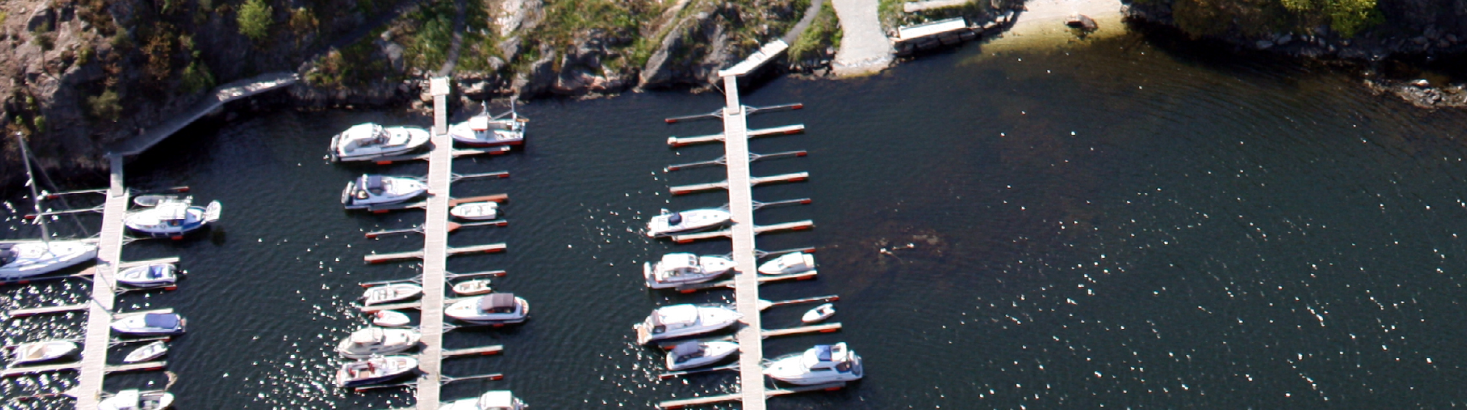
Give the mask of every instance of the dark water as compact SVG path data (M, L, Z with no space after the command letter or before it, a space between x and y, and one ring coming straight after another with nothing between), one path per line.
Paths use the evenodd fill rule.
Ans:
M809 170L811 182L755 189L756 200L815 198L813 205L759 211L760 224L814 218L815 231L762 237L761 249L819 246L820 280L764 287L765 300L839 293L840 333L767 340L770 356L843 340L867 359L868 378L846 390L771 399L773 409L1018 408L1409 408L1462 407L1467 355L1463 353L1467 217L1462 112L1423 111L1368 93L1349 75L1159 46L1133 35L1056 48L998 52L976 46L906 64L872 78L847 81L776 80L743 97L750 106L803 101L805 110L754 116L751 127L805 123L808 135L752 141L754 152L809 149L810 157L755 163L756 176ZM506 241L507 254L450 258L449 271L508 270L496 285L533 303L532 320L509 330L451 331L448 348L502 343L506 354L446 361L447 375L504 372L503 382L471 381L445 386L446 399L510 388L538 409L647 408L664 399L735 390L733 374L658 382L659 355L635 345L629 325L660 304L732 298L728 291L683 296L643 290L639 263L669 251L727 252L727 242L674 246L635 233L657 209L717 206L727 199L718 193L669 198L668 185L722 180L720 168L662 173L667 164L716 158L720 146L666 149L664 137L717 132L718 122L666 126L661 117L715 110L722 96L653 93L582 102L540 101L520 108L534 128L524 153L455 162L456 173L509 170L512 179L456 183L456 196L508 192L508 228L465 228L449 238L454 246ZM329 346L366 322L348 304L361 292L355 282L414 276L416 264L363 265L362 254L416 249L420 236L363 240L362 231L421 223L421 212L377 216L342 212L336 200L344 182L374 166L336 166L321 160L327 136L362 121L428 123L428 118L377 111L277 112L217 127L194 127L127 166L133 188L190 185L196 198L225 203L224 222L209 236L185 242L140 241L124 248L125 260L179 255L190 275L174 293L122 295L124 309L172 307L188 317L193 328L174 343L169 358L180 409L378 409L412 404L409 390L346 394L329 384L337 359ZM80 335L78 315L8 321L5 342ZM85 282L7 289L4 307L84 301ZM71 374L16 379L0 386L7 398L69 388ZM108 390L167 382L160 373L108 377ZM766 328L796 324L804 306L765 312ZM50 399L13 408L64 408L68 400ZM424 174L425 164L384 168L391 174ZM4 237L35 235L10 220ZM52 225L74 234L79 225L65 218ZM80 219L94 233L97 217Z

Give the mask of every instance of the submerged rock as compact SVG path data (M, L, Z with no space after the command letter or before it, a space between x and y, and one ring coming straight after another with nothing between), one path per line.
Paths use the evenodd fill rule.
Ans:
M1072 28L1076 28L1085 31L1093 31L1098 29L1098 24L1091 18L1087 16L1079 14L1075 14L1068 17L1065 22L1066 25Z

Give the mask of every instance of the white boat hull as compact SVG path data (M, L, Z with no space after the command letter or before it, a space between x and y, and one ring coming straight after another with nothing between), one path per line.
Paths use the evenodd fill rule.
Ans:
M53 240L48 243L42 241L17 243L10 247L13 259L0 266L0 280L14 280L52 273L81 263L95 259L97 252L97 245L87 241L69 241Z
M386 356L384 357L376 357L363 361L344 364L336 376L336 383L338 387L353 387L380 383L402 377L417 369L418 360L410 356Z
M143 362L161 357L168 352L166 344L162 341L157 341L141 347L140 347L127 355L124 359L124 363L134 363Z
M174 397L171 393L163 392L139 392L134 390L119 393L101 401L98 405L98 410L161 410L169 408L174 401Z
M76 343L68 341L48 341L22 344L15 348L15 358L10 365L16 365L40 363L54 360L71 355L77 351L78 347Z
M172 264L156 264L133 267L126 269L116 275L115 278L118 283L134 287L144 288L165 286L175 284L177 279L176 266ZM157 273L153 273L156 265Z
M388 327L402 327L410 324L410 317L403 313L391 310L383 310L374 312L372 322L375 326Z
M374 287L366 290L363 297L364 304L369 305L388 303L406 300L418 297L422 294L422 289L420 286L408 284L393 284L384 286Z
M675 213L666 213L655 216L648 222L646 233L647 237L665 237L680 233L701 231L721 226L731 221L731 214L725 209L696 209Z
M659 326L653 320L654 316L659 315L671 309L689 309L683 305L675 305L660 308L652 313L647 320L634 326L636 331L639 344L645 345L655 341L674 339L699 335L722 330L735 324L742 316L731 307L717 306L696 306L696 318L679 319L676 323L665 323Z
M700 343L704 353L703 356L689 359L681 362L676 362L674 356L670 353L667 359L667 367L669 371L679 371L703 367L717 363L737 353L739 348L737 343L716 341L712 342Z
M516 324L526 321L530 310L529 303L522 298L515 297L515 302L518 306L518 311L514 313L492 314L483 312L478 308L479 299L461 301L444 310L444 315L457 320L477 324Z
M808 324L821 322L828 319L833 316L836 312L832 304L827 303L810 310L805 313L802 317L802 322Z

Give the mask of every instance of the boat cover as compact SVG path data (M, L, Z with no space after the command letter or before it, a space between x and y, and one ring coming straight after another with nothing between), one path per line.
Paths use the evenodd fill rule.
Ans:
M148 314L144 315L144 324L149 327L170 329L178 327L179 323L179 317L175 314Z
M686 357L702 353L702 349L698 342L687 342L676 345L672 351L672 354L676 357Z
M374 194L378 194L382 193L384 189L383 178L379 175L371 175L366 177L365 187Z
M666 270L671 270L693 268L699 267L697 256L689 253L672 253L664 255L661 261L661 269Z
M494 293L481 297L479 304L480 310L493 313L506 313L511 312L516 308L515 296L511 293Z
M0 244L0 265L3 265L9 263L14 260L17 256L15 252L11 250L12 244Z
M683 220L681 213L673 213L668 219L668 223L670 226L679 225Z
M154 265L150 267L146 276L148 278L154 278L154 279L163 277L163 272L167 267L164 265Z
M658 309L651 315L654 326L664 326L670 324L678 324L680 325L691 324L697 321L698 315L698 308L693 305L683 304L685 305L678 305L666 306Z

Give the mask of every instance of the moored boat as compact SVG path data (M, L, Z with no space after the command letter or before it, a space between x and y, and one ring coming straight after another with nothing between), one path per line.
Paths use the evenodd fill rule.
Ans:
M814 256L807 253L795 252L783 255L762 264L758 267L758 272L762 274L771 275L780 275L801 273L815 270L815 265Z
M78 345L74 342L62 340L52 340L20 344L14 348L11 366L38 363L54 360L71 355L78 350Z
M129 335L163 335L184 333L186 320L176 313L148 313L130 316L113 321L111 328L116 332Z
M219 220L222 208L219 201L211 201L207 207L193 206L191 196L182 198L163 198L153 207L129 213L124 219L124 225L133 231L155 237L178 237L199 229Z
M421 337L419 332L406 329L386 329L378 327L368 327L354 332L338 344L336 351L344 357L358 359L367 358L372 356L399 353L416 347Z
M177 281L177 274L176 265L169 263L157 263L125 269L115 275L116 282L131 286L143 288L165 286L173 284Z
M398 356L379 356L342 365L336 375L336 386L341 387L354 387L385 382L401 377L417 369L418 360L410 356L396 355Z
M680 371L714 364L738 352L739 348L737 343L725 341L711 341L705 342L689 341L678 344L669 352L666 359L668 371Z
M12 280L52 273L62 269L95 259L98 249L96 244L90 241L70 240L50 240L46 241L7 243L0 244L0 280Z
M468 203L457 205L451 208L449 212L452 216L463 219L470 220L490 220L498 218L498 202L482 202Z
M512 104L510 112L494 116L489 114L486 103L483 112L472 117L467 121L452 125L449 130L450 135L456 143L476 147L483 147L505 145L520 145L524 142L525 126L528 120L518 117ZM507 114L510 118L502 118Z
M816 307L806 312L801 318L802 322L808 324L821 322L833 316L836 312L832 304L827 303Z
M491 293L478 298L458 302L445 309L444 315L462 321L479 324L503 324L520 323L526 320L529 310L528 302L521 298L516 297L511 293Z
M402 126L385 127L371 122L353 126L332 138L329 153L333 161L362 161L379 159L384 157L406 153L415 150L429 142L431 135L426 129L420 127Z
M489 391L477 397L461 399L442 403L440 410L523 410L528 407L524 402L517 398L509 391Z
M362 299L365 305L370 305L400 301L410 299L422 295L422 288L416 284L398 283L368 288L364 293Z
M348 183L342 193L341 202L346 209L367 209L373 207L398 204L419 196L427 192L427 185L415 178L399 177L366 174Z
M644 345L654 341L699 335L719 330L735 324L743 316L730 306L720 305L705 305L681 304L661 307L655 310L641 323L634 326L637 332L638 343Z
M768 363L763 370L764 374L774 380L797 385L809 385L838 382L845 382L857 380L863 377L863 368L861 358L853 351L849 350L844 342L833 345L817 345L804 352L780 357Z
M476 279L474 280L469 280L457 283L453 285L452 290L455 294L466 296L471 296L492 293L491 280L487 279Z
M135 363L142 362L158 358L164 355L168 352L168 347L164 341L158 340L140 347L129 353L124 359L124 363Z
M404 313L392 310L382 310L372 313L372 323L377 326L386 327L402 327L410 324L410 318Z
M169 408L174 400L174 396L170 393L163 391L142 391L134 389L121 391L101 401L98 405L98 410L161 410Z
M706 209L697 209L678 212L669 212L664 209L661 214L653 217L648 221L646 235L650 237L660 237L669 236L673 234L703 230L713 228L728 223L731 219L731 215L726 209L718 208L710 208Z
M644 262L644 277L647 287L655 289L672 288L683 285L707 282L720 276L732 270L736 264L726 257L716 256L700 256L690 253L670 253L663 256L659 262Z

